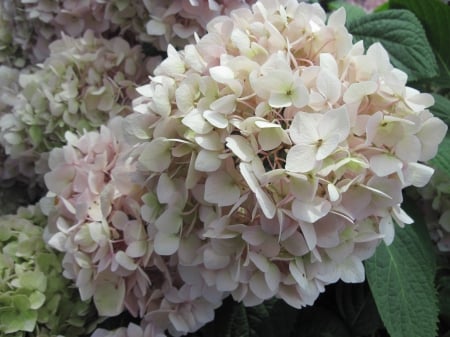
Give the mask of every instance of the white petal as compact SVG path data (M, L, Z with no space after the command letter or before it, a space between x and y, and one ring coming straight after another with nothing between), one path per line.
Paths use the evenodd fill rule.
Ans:
M394 240L395 230L394 223L391 216L387 215L381 219L379 225L380 229L380 233L383 234L383 239L386 245L390 245L393 241Z
M162 232L158 232L155 236L154 245L154 249L156 253L162 255L162 256L166 256L174 254L178 249L179 248L180 238L178 234L167 234Z
M266 283L270 290L273 292L277 290L280 282L281 276L280 270L278 268L275 264L271 263L267 272L265 273L264 274Z
M183 221L181 215L171 208L167 208L157 219L154 224L157 229L161 232L172 234L177 233L180 231Z
M343 98L344 102L348 104L350 103L359 102L366 96L375 93L377 89L377 85L376 82L372 81L366 81L364 82L360 82L351 84L344 94Z
M326 112L320 122L319 131L319 135L321 139L327 139L332 136L337 135L337 142L340 142L347 138L350 131L350 121L348 112L345 105L339 108L330 110Z
M291 274L297 283L301 288L305 288L307 286L308 282L306 276L306 272L304 267L303 260L300 258L296 258L296 259L290 262L289 265L289 270Z
M222 129L227 127L229 123L228 119L227 119L226 115L223 114L219 112L212 110L206 110L203 114L204 117L209 123L215 127Z
M323 115L316 113L297 112L299 113L296 113L289 129L289 135L292 140L294 144L313 144L320 138L317 130Z
M226 173L222 172L219 172L209 175L206 180L205 185L204 199L208 202L215 204L221 207L224 206L229 206L235 204L239 200L240 196L240 189L238 185L236 185L232 177Z
M276 213L276 206L267 194L262 190L256 177L252 170L252 165L245 163L240 163L239 167L241 173L245 180L257 199L258 203L262 210L264 214L268 219L272 219Z
M402 161L396 157L392 155L388 154L381 154L370 157L370 168L377 176L382 177L387 176L398 171L402 169L403 165Z
M316 246L317 242L317 238L316 233L314 229L314 225L306 222L300 221L299 224L302 233L308 246L309 250L313 250Z
M420 140L414 135L410 135L402 138L395 146L395 153L397 157L406 162L416 162L419 160L422 150L422 146Z
M95 306L100 316L105 316L110 317L119 315L123 311L123 307L125 298L125 282L123 278L120 278L116 280L108 280L99 282L99 286L95 289L93 298L94 300Z
M222 163L221 159L218 158L218 153L213 151L201 150L200 150L195 160L195 168L197 171L204 172L213 172L217 170L218 170Z
M120 250L115 255L115 260L124 268L128 270L136 270L137 266L134 262L133 259L128 256L127 255L126 253Z
M209 132L213 129L213 126L206 121L201 114L197 109L193 109L182 119L182 123L188 127L195 132L201 134L205 134Z
M161 172L165 170L169 166L171 159L170 152L171 142L161 138L157 138L150 142L145 144L145 146L139 157L138 161L146 168L151 171L156 172Z
M424 187L430 180L434 172L434 169L426 165L418 163L409 163L405 168L403 172L406 186L411 185L418 187Z
M128 245L125 252L129 257L133 258L142 257L147 251L147 249L151 248L151 245L145 241L135 241Z
M244 137L237 135L233 135L231 136L225 138L226 144L226 146L237 156L243 161L245 162L249 162L256 156L255 153L250 144Z
M168 175L164 173L160 175L156 189L157 196L160 203L162 203L169 204L173 197L173 195L177 193L175 185Z
M251 291L259 298L263 300L268 299L274 295L273 293L268 286L265 280L264 275L264 274L260 272L256 272L251 278L249 282L249 286Z
M339 143L339 134L332 134L332 135L325 139L324 138L322 143L317 150L316 156L316 160L322 160L332 154L337 147Z
M316 150L315 146L311 145L295 145L289 149L286 158L286 163L285 168L287 171L305 173L311 171L316 165Z
M341 274L341 280L348 283L356 283L363 282L365 278L365 273L364 266L360 259L354 256L350 256L345 262L339 265L339 269Z
M214 252L211 248L206 248L203 252L203 264L204 262L206 268L210 270L216 270L224 268L228 265L230 261L230 257L227 255L219 255Z
M221 97L215 101L210 104L210 108L214 111L216 111L224 114L228 114L233 113L236 107L236 96L233 94L231 94Z
M210 132L210 133L203 135L199 135L195 136L195 140L197 144L201 146L203 149L213 151L220 151L223 149L223 145L219 135L217 132Z
M342 86L341 82L337 77L332 75L326 71L321 71L317 78L317 88L320 93L331 103L335 103L339 99L341 95L341 86Z
M211 67L209 70L211 77L216 81L220 83L226 83L230 80L234 79L234 72L229 67L223 66L214 66L216 67Z
M292 212L296 219L303 221L310 222L308 223L313 223L328 214L331 209L331 203L325 199L317 197L310 202L305 202L295 199L292 204Z

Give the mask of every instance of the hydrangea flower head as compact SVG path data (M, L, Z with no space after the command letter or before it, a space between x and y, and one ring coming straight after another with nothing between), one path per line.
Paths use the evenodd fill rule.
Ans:
M47 1L43 0L30 1L20 0L4 0L0 6L0 17L4 17L10 32L3 30L0 22L0 31L6 34L0 34L0 43L6 42L23 55L23 61L35 63L44 61L51 52L48 47L51 42L62 37L61 33L77 38L82 37L85 31L92 30L98 36L122 35L128 33L136 40L145 39L145 29L144 24L149 15L143 1L113 0L109 1L99 0L76 1L70 0Z
M5 215L0 217L0 225L2 229L0 235L0 291L0 309L2 313L0 317L0 332L9 336L22 336L26 333L36 333L40 336L67 334L71 336L80 336L88 332L88 325L94 318L89 302L80 302L75 291L68 289L69 281L62 276L61 257L45 245L43 238L43 225L46 220L36 207L21 208L16 215Z
M417 190L423 214L425 215L425 219L431 238L435 244L437 249L439 252L447 255L450 251L450 182L446 173L437 169L429 184Z
M168 329L177 333L194 331L213 318L214 311L221 303L221 294L200 282L186 286L178 273L176 259L170 259L154 254L155 230L141 217L141 210L144 200L150 201L151 196L146 194L145 181L133 176L136 171L136 163L131 155L134 150L125 140L122 134L124 128L122 118L116 117L98 131L91 131L79 136L70 133L66 134L68 145L52 150L49 156L50 171L44 176L49 192L47 198L42 200L43 208L49 216L46 238L51 246L65 254L63 260L64 276L74 281L82 300L92 299L100 316L115 316L127 309L133 316L145 319L144 330L161 331ZM195 312L195 319L186 320Z
M447 130L446 125L426 109L433 104L433 98L406 86L406 75L391 65L387 52L379 42L365 49L361 42L354 44L345 27L345 12L342 8L328 17L319 5L287 0L258 1L250 8L239 8L208 23L206 35L179 51L168 46L168 56L156 69L150 83L137 89L141 96L134 101L135 113L127 117L128 129L140 143L136 152L139 173L147 176L148 195L140 213L155 232L154 251L163 256L176 256L182 266L199 268L203 282L250 306L276 295L295 307L312 304L325 285L338 281L357 282L364 280L363 261L372 255L381 239L390 244L394 237L394 221L401 225L413 221L401 208L403 187L424 186L434 170L422 163L434 156Z
M139 47L131 48L127 42L119 37L108 40L94 37L93 31L87 31L83 37L77 39L66 36L50 45L51 54L40 68L21 73L18 78L19 90L15 97L2 95L2 104L9 106L10 111L6 110L0 121L1 142L7 155L14 157L22 157L26 154L43 153L65 143L64 134L67 130L78 131L95 129L116 115L127 115L130 111L130 101L136 95L134 86L145 78L144 56Z

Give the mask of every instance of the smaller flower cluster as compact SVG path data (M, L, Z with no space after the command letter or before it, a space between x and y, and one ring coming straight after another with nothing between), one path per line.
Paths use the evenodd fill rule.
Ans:
M47 198L41 201L49 216L48 233L49 244L65 254L63 262L65 276L75 281L82 300L93 299L100 316L116 316L126 309L134 316L143 318L145 322L144 330L168 330L176 334L194 331L213 318L215 308L219 306L222 298L220 293L212 291L201 282L190 285L185 285L178 272L176 259L168 259L154 254L153 242L155 233L141 218L141 207L143 203L145 182L132 179L132 173L136 172L136 163L130 155L134 149L122 138L123 124L122 118L116 117L98 131L88 132L79 137L70 133L66 133L67 145L50 151L49 162L51 171L45 175L46 184L50 192Z
M4 89L0 98L3 115L0 121L0 141L5 149L6 154L14 158L24 158L44 153L57 146L64 144L64 132L70 130L95 129L116 115L125 115L131 112L130 101L135 95L135 86L143 80L147 71L144 65L146 61L140 47L131 48L127 42L119 37L108 40L94 37L93 31L87 31L81 39L64 36L50 45L51 54L39 68L32 68L27 72L17 74L14 70L2 68L2 73L10 73L10 82L3 78L1 84Z
M381 5L386 2L388 1L386 0L346 0L346 2L357 5L361 6L364 9L369 12L374 10L377 7Z
M139 35L144 38L144 24L148 17L144 1L113 0L109 1L97 0L78 1L66 0L51 1L37 0L30 1L20 0L16 1L10 0L4 0L0 6L0 11L4 20L0 22L0 41L11 48L6 50L12 56L13 52L18 51L27 58L23 61L32 62L42 62L49 54L48 45L55 40L61 38L61 32L73 37L81 37L87 29L94 31L98 36L102 35L107 36L123 34L129 32L133 38Z
M243 7L247 8L256 1L254 0L178 0L169 2L162 0L148 2L147 8L150 15L150 19L146 24L145 28L148 35L152 36L151 42L158 48L162 50L166 50L169 44L178 47L183 47L188 43L193 43L195 40L195 35L201 36L205 34L208 22L215 17L228 14L234 9Z
M69 288L69 281L62 277L61 256L48 248L45 244L43 238L44 225L46 220L37 207L31 206L19 210L16 215L5 215L0 217L0 331L1 335L6 334L13 337L24 336L25 332L35 334L43 337L64 334L68 336L80 336L88 332L89 321L94 323L94 309L88 302L82 302L78 299L77 292Z
M439 251L443 253L450 253L450 179L448 178L448 174L437 169L429 184L424 187L417 190L421 200L422 210L425 216L425 220L432 239L435 243Z

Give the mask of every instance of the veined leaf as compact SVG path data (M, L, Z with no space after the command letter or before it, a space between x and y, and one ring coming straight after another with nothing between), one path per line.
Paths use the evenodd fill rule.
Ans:
M346 323L352 333L352 336L360 336L373 335L379 329L384 327L380 317L372 295L367 283L363 283L355 284L338 283L336 286L336 304L340 315Z
M291 336L300 337L351 337L352 335L345 323L339 316L338 314L322 306L315 304L314 306L301 309L298 320L297 319L295 330L298 333Z
M435 98L435 103L430 109L435 116L440 118L445 122L450 125L450 100L447 98L441 95L437 94L433 94L434 100Z
M404 71L408 74L409 81L413 81L435 77L437 74L437 64L432 50L427 40L424 30L416 16L411 12L407 10L388 10L367 15L351 21L348 24L348 30L353 36L355 41L363 40L366 47L376 42L381 42L390 55L393 65Z
M421 0L390 0L390 8L404 8L413 12L421 22L423 25L431 45L435 51L440 66L439 77L441 79L445 78L448 86L450 82L450 54L449 33L450 11L450 7L439 0L429 0L425 1Z
M201 329L202 335L220 337L290 337L299 311L291 307L281 300L277 299L269 300L260 305L246 308L242 303L237 303L228 297L220 308L216 311L215 320Z
M442 170L450 174L450 137L448 134L444 139L442 143L440 144L437 155L433 158L430 162L433 166Z
M383 242L378 248L374 256L366 262L366 273L369 284L382 320L391 337L435 337L437 333L438 309L437 293L434 284L435 267L431 262L432 258L427 251L426 246L429 242L429 237L427 233L423 233L414 227L419 224L412 224L396 231L394 243L387 247Z

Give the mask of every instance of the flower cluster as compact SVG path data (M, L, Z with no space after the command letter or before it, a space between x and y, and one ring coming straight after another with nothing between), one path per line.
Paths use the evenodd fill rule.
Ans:
M129 128L142 142L136 151L140 174L147 175L148 196L142 209L142 217L155 232L154 251L161 256L177 256L181 268L197 269L204 283L248 305L255 305L276 295L295 307L312 304L326 285L337 281L358 282L364 279L363 260L371 256L380 240L391 243L394 235L394 221L401 225L413 221L401 209L403 187L424 186L434 170L421 163L434 156L448 127L425 108L433 104L433 97L406 86L407 75L391 65L387 52L378 42L365 51L362 42L352 45L352 37L345 28L345 10L338 10L327 19L322 7L289 0L259 1L250 8L236 9L226 16L213 19L208 25L208 34L179 52L169 45L167 58L156 69L150 83L137 89L142 96L134 100L135 114L128 117ZM188 259L186 247L192 252Z
M109 1L99 0L76 1L68 0L49 1L39 0L26 1L22 0L4 0L0 6L0 31L0 40L2 44L6 43L28 57L24 61L33 62L42 62L49 54L48 45L56 39L61 38L61 32L73 37L80 37L88 30L92 30L98 35L102 34L106 36L130 33L133 37L139 40L139 36L144 39L145 23L149 16L146 7L145 1L133 1L113 0Z
M43 225L46 219L39 213L39 209L34 207L20 209L16 215L7 215L0 217L0 312L0 334L14 337L24 336L24 331L37 333L43 337L64 334L71 336L79 336L88 332L88 322L94 318L94 311L88 302L81 302L78 298L76 290L68 290L69 282L62 276L61 257L46 246L43 240Z
M122 136L123 122L119 116L98 131L91 131L79 137L66 133L67 145L50 151L49 162L51 171L44 176L50 194L42 203L49 216L48 235L50 245L65 253L63 263L65 276L74 280L82 300L93 299L99 314L103 316L115 316L127 309L131 314L146 319L146 329L172 330L176 332L187 332L196 330L212 318L214 310L221 302L221 293L211 291L202 284L184 285L177 270L177 261L153 254L154 231L141 217L142 199L149 199L144 193L144 181L132 179L132 173L136 171L136 163L130 155L133 149L127 144ZM195 314L195 319L182 319Z
M427 225L430 235L438 250L443 253L447 253L450 252L450 182L447 174L437 169L429 183L424 187L417 190L420 197L422 210L425 217L425 221Z
M385 0L347 0L347 2L353 4L358 5L365 9L367 11L372 11L377 7L381 5L387 1Z
M207 23L212 19L221 15L228 15L233 9L250 6L256 0L177 0L169 2L162 0L157 0L146 4L150 15L150 19L145 26L147 34L152 37L153 44L162 50L166 50L168 43L178 47L182 47L188 43L195 41L195 34L202 36L206 31Z
M95 38L92 31L87 31L83 37L77 39L66 36L50 45L51 55L45 61L41 67L29 69L28 73L22 71L17 79L12 74L10 83L16 82L21 87L12 89L8 83L0 83L4 89L1 97L2 117L0 121L0 141L5 149L6 154L14 158L23 158L46 152L53 148L64 144L64 132L70 130L95 129L116 115L126 115L131 111L130 104L132 98L136 96L135 87L146 77L145 58L140 47L131 47L124 39L117 37L110 40ZM4 67L1 72L9 72ZM8 70L13 74L15 70Z

